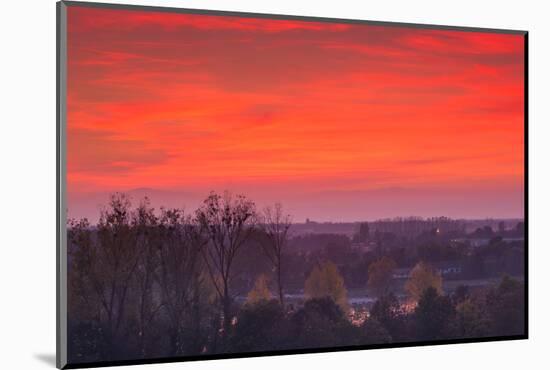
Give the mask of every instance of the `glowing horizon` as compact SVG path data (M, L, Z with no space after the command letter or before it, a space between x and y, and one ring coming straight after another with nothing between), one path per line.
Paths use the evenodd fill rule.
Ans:
M149 196L158 205L195 207L211 190L244 193L260 205L281 201L298 222L306 218L322 221L345 221L400 216L447 216L457 218L522 218L524 210L524 40L522 35L307 21L263 19L70 7L68 21L68 126L67 179L69 216L97 218L97 205L105 202L107 193L120 191Z

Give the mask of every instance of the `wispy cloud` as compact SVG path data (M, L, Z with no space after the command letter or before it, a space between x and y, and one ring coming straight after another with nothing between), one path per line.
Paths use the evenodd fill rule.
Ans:
M69 186L71 192L101 192L142 187L197 192L210 188L247 191L261 199L290 197L315 202L337 203L337 197L314 198L302 194L335 191L345 192L403 188L428 189L435 184L451 192L455 184L473 186L471 207L483 211L482 184L491 184L504 203L511 192L498 192L507 186L503 179L523 180L523 43L522 36L411 28L143 12L73 7L69 8L68 63ZM430 200L425 191L426 207L435 206L436 198ZM523 205L515 200L511 206L521 210ZM361 207L348 204L359 213Z

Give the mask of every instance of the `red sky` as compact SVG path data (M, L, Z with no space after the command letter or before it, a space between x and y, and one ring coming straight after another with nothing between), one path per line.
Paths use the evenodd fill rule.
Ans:
M345 221L397 216L521 217L523 213L523 74L523 36L519 35L344 24L212 16L75 7L68 7L68 216L97 219L98 207L110 192L125 191L137 198L147 193L156 205L195 207L211 190L246 194L260 206L280 200L299 222L305 219Z

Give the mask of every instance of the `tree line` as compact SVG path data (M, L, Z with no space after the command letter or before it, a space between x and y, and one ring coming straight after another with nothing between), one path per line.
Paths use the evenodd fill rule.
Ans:
M391 259L383 257L369 265L369 288L379 298L366 316L354 322L343 278L337 266L329 260L318 261L308 273L304 284L305 302L300 308L286 302L284 280L292 219L279 204L258 210L252 201L241 195L211 193L197 210L190 213L178 208L162 208L156 213L146 197L134 209L127 195L118 193L112 195L97 224L92 226L86 219L68 221L68 309L69 359L74 362L84 362L223 353L412 341L417 340L519 334L523 333L523 284L505 278L498 286L482 292L470 292L465 288L450 295L443 294L440 277L428 264L420 263L413 270L406 288L413 302L412 308L400 303L392 291L391 274L394 264ZM252 245L263 257L273 276L259 275L244 302L239 302L235 286L242 273L238 262L250 251L244 247Z

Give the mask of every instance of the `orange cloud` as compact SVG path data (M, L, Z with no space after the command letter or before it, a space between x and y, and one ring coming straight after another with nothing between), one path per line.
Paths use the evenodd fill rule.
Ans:
M344 219L359 217L361 207L341 201L352 209L322 207L318 204L338 204L344 194L374 194L381 189L416 189L399 193L399 197L410 197L403 212L410 212L415 204L419 214L432 213L439 198L430 199L429 192L472 198L469 214L456 200L448 203L446 215L520 216L523 211L523 35L297 21L70 7L68 15L68 168L69 209L76 208L86 194L144 188L206 195L211 189L247 192L266 202L284 199L297 202L296 214L319 211L309 217ZM483 202L489 193L494 198L489 205ZM381 216L387 213L379 203L377 211ZM497 206L499 202L508 202L506 207Z

